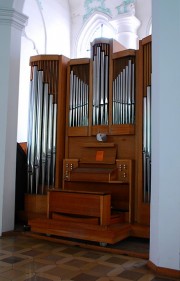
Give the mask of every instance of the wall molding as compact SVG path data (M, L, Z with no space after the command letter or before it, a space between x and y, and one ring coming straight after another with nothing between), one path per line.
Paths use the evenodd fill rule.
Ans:
M29 18L25 15L21 13L16 11L15 9L11 9L1 8L0 11L0 25L8 25L13 27L21 31L23 30L27 23L28 19Z
M149 260L147 263L148 268L149 268L155 272L160 275L167 276L167 277L180 278L180 270L178 270L167 268L157 266L152 262Z

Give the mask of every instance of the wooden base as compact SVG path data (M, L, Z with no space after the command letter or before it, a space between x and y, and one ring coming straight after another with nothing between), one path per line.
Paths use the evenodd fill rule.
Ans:
M48 196L47 200L48 206L47 217L33 217L27 221L30 226L32 232L41 234L52 235L69 238L81 239L82 240L113 244L131 236L143 237L144 238L149 238L149 228L136 225L130 223L125 220L126 212L117 212L111 208L111 195L103 192L91 192L63 190L60 191L56 190L48 191ZM28 198L29 201L35 199L32 197ZM42 209L42 214L46 210ZM37 195L35 198L38 199Z
M34 219L29 221L28 223L31 227L31 232L39 233L43 234L60 236L63 237L80 239L84 240L91 241L113 244L126 238L130 236L130 224L124 223L119 223L107 226L96 225L92 224L73 222L69 223L68 221L62 221L55 219Z

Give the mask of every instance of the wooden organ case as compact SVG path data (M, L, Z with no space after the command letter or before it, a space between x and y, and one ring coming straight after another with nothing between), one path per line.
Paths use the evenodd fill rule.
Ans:
M150 151L145 152L144 147L146 138L146 146L150 148L149 138L150 134L149 115L150 104L144 98L150 90L151 54L151 37L140 43L139 51L125 49L122 45L111 39L95 39L91 45L91 58L73 59L69 60L67 68L66 130L65 135L65 156L63 162L63 169L62 184L53 190L48 190L48 215L46 219L30 220L31 230L36 232L112 244L130 236L149 237L149 210L150 184L148 180L150 176L150 158ZM143 73L148 71L148 75ZM145 134L143 128L147 130Z

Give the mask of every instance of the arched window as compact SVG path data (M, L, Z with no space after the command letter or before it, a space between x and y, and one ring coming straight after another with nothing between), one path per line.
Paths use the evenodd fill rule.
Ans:
M96 38L104 37L107 38L116 38L116 32L114 28L109 22L109 16L100 13L96 13L90 18L83 28L78 39L77 46L77 57L90 57L90 43Z

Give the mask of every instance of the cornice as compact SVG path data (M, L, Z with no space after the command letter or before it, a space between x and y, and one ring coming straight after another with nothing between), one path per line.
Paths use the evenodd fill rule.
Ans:
M13 9L0 8L0 25L8 25L16 28L17 29L22 31L26 25L28 20L28 17L25 15Z

